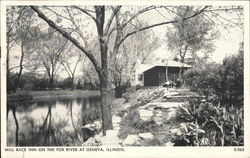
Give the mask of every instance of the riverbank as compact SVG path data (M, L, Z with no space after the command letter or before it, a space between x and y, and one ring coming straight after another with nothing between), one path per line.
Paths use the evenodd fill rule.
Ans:
M196 93L192 92L188 89L180 88L182 89L169 89L161 87L156 87L152 88L142 89L123 94L123 98L115 99L112 106L112 111L113 117L112 117L114 129L106 131L107 135L103 137L101 133L91 138L82 145L87 146L99 146L103 145L124 146L173 146L172 139L180 125L179 126L180 122L176 118L176 111L178 107L181 107L187 103L190 98L194 98L201 97Z
M68 90L43 90L39 91L19 91L16 93L8 94L7 97L8 101L20 101L35 100L50 99L69 98L81 97L96 96L100 95L100 92L97 90L72 90L74 91Z

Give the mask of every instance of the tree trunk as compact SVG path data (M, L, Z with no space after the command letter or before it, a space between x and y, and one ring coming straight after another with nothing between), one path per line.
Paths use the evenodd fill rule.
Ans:
M50 78L49 79L49 89L53 89L54 83L54 78L52 77Z
M13 92L17 92L16 91L19 85L20 78L22 73L23 67L24 52L24 45L22 42L21 49L21 54L19 68L20 66L19 70L18 75L15 81L15 85L13 91Z
M108 86L108 79L104 77L101 77L101 85L100 89L101 93L101 101L102 119L103 131L103 135L106 135L106 131L109 129L113 129L112 120L111 109L110 104L110 100L113 99L109 96L111 96L110 93Z
M15 138L16 136L16 146L20 145L19 144L19 140L18 136L19 130L19 125L16 115L16 107L14 107L12 108L13 116L15 121L16 127Z
M183 53L181 49L180 51L181 63L183 63L184 65L185 58L187 51L188 46L185 46ZM179 75L179 79L182 83L183 81L183 66L180 67Z
M72 77L71 80L71 91L75 90L74 89L74 77Z
M10 79L9 64L9 50L10 52L9 43L9 37L7 34L7 47L6 62L6 70L7 84L7 93L9 94L11 90L10 87Z
M107 44L107 38L104 37L103 29L105 17L105 7L103 6L95 6L96 14L96 24L99 37L100 48L101 54L101 72L98 72L98 69L97 71L100 79L101 102L102 119L103 131L103 135L106 135L106 131L109 129L113 129L112 120L111 109L110 104L111 106L111 99L112 99L110 94L109 85L108 65L108 61L107 50L108 49Z

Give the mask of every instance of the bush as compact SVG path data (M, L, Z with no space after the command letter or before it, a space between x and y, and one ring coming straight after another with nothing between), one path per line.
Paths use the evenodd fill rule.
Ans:
M208 140L207 145L221 145L225 146L230 145L243 145L244 126L243 124L244 112L243 108L233 107L235 106L227 107L222 107L217 105L213 105L213 104L209 102L204 102L194 101L184 106L177 108L176 118L179 122L192 123L197 124L198 127L206 132L197 142L201 142L205 139ZM185 133L180 137L175 137L172 142L181 142L185 144L186 137L187 133Z
M142 88L144 86L142 86L138 84L136 86L136 90L138 90Z
M215 102L230 106L230 105L241 106L243 105L243 52L239 52L239 54L225 58L223 64L209 63L201 67L194 68L189 70L184 74L185 83L189 86L191 90L196 91L208 97L209 101Z
M154 120L145 121L141 120L139 115L138 111L132 110L133 111L129 111L127 115L122 120L120 124L121 124L121 129L119 135L119 137L123 139L127 137L128 135L135 134L143 133L147 132L151 132L157 130L159 127Z
M122 96L125 100L125 102L128 102L130 99L131 98L130 93L123 93Z
M223 103L227 103L243 105L243 80L243 56L243 52L239 52L239 54L235 56L228 57L224 59L222 67L223 67L222 86L221 92L222 100Z

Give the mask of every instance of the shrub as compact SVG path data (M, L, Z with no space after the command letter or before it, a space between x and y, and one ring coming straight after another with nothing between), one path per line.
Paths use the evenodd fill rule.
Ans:
M129 101L131 97L130 98L130 93L123 93L122 96L125 100L125 102L128 102Z
M225 58L223 62L223 70L221 95L222 97L222 102L225 103L235 104L239 105L243 105L243 60L243 52L239 52L239 54L237 55Z
M137 134L147 132L152 132L158 129L159 127L154 120L145 121L141 120L139 115L138 111L134 110L130 110L127 115L123 118L120 124L121 125L121 129L119 135L119 137L123 139L127 137L129 135L133 134Z
M239 52L239 54L225 58L222 64L208 63L201 67L194 68L189 70L184 74L185 82L191 89L191 90L196 91L208 97L209 100L213 102L219 102L224 105L228 105L241 106L243 105L243 52Z
M142 88L144 86L142 86L138 84L136 86L136 90L138 90Z
M173 137L172 141L174 144L174 146L194 146L205 145L200 139L205 132L204 130L200 128L198 124L194 123L181 123L179 128L179 132L180 131L182 132L177 135L177 134Z
M207 133L201 138L197 140L200 141L207 139L208 141L208 145L243 145L244 126L243 122L244 114L243 108L238 108L233 106L229 107L222 107L217 105L213 105L213 104L209 102L205 102L193 101L192 104L188 104L184 106L177 108L176 118L181 122L192 123L196 124ZM173 142L179 141L185 144L186 137L184 133L182 137L174 137Z

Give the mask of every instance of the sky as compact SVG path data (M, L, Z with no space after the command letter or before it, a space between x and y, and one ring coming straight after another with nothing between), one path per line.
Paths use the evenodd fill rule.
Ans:
M222 37L219 38L214 41L215 46L215 50L211 55L209 61L213 61L219 63L221 63L226 56L229 56L238 53L239 45L244 39L243 34L243 30L242 30L238 28L233 28L229 31L231 32L227 34L226 31L222 32ZM157 57L162 58L166 57L167 53L170 57L171 55L171 54L167 52L167 48L165 43L163 42L161 47L156 50L155 50L154 54L156 59ZM164 30L156 29L155 28L155 32L163 39L164 39Z
M239 43L243 41L244 39L243 35L243 31L238 29L234 29L230 35L226 36L226 37L215 41L216 44L215 44L217 48L216 49L211 58L212 61L221 62L225 57L233 54L237 54L238 52L239 47Z
M211 55L209 61L213 61L219 63L221 63L225 57L233 54L237 54L238 53L239 45L240 42L244 41L244 39L243 35L244 29L242 29L236 26L225 29L224 26L217 25L216 27L220 30L221 36L214 40L215 48L214 52ZM164 26L157 27L152 29L158 36L159 37L164 41L166 40L166 36L165 36L167 29L167 25L162 25ZM167 53L171 56L167 51L166 43L165 45L163 41L161 48L155 50L156 57L157 56L161 58L165 58ZM150 12L151 16L155 17L153 22L151 23L154 23L160 20L166 20L166 16L164 17L157 12ZM230 15L225 14L221 14L226 18L228 19L232 19L235 17L230 17ZM145 19L149 16L145 14Z
M237 53L239 48L239 43L243 41L243 30L240 29L236 27L230 29L230 33L227 33L228 30L223 30L223 28L220 30L222 35L219 39L215 40L215 44L216 48L210 58L210 61L214 61L219 63L222 62L223 58L229 55ZM170 55L171 54L167 52L167 48L165 43L166 39L165 32L166 34L167 29L168 29L166 25L156 27L152 29L155 33L162 41L161 47L156 50L155 51L155 56L162 58L166 58L166 54ZM167 16L163 16L159 13L159 9L158 11L151 11L142 15L140 18L147 21L150 24L165 20L165 22L168 17ZM16 54L20 53L20 49L16 48ZM79 65L79 69L77 73L78 74L80 75L80 66ZM94 32L96 31L94 27L93 26L94 30Z

